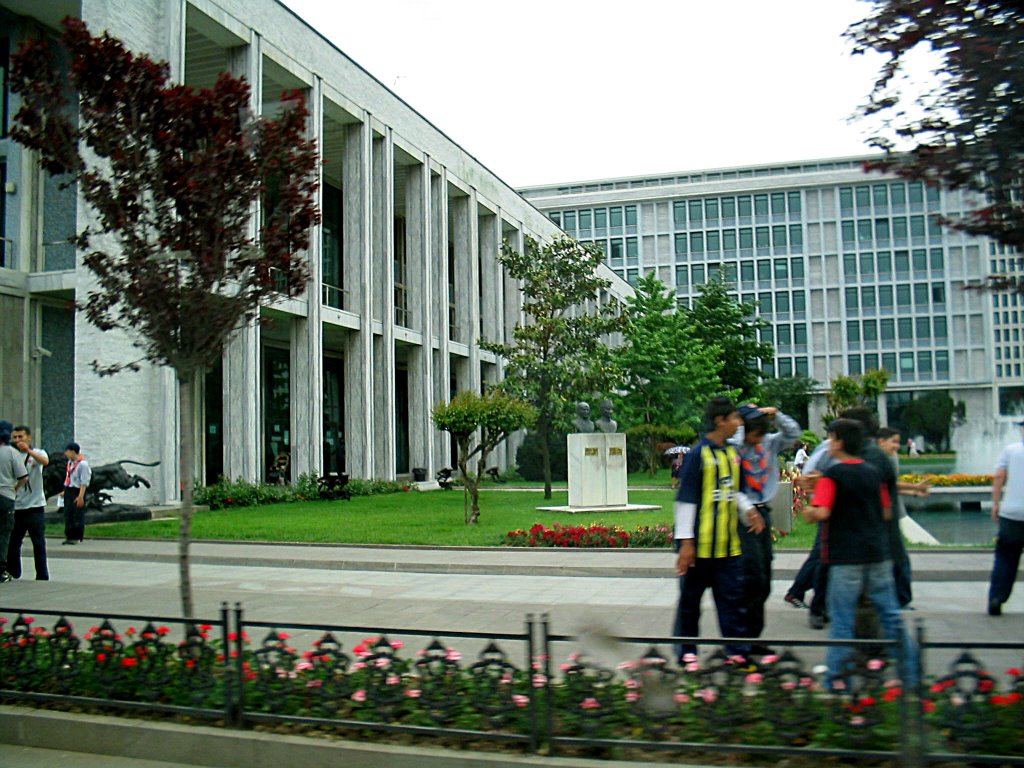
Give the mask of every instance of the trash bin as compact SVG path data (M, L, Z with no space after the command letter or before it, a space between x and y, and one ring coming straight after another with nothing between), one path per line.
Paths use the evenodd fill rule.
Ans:
M427 470L424 468L413 468L412 471L413 480L416 482L422 482L426 481L427 475Z

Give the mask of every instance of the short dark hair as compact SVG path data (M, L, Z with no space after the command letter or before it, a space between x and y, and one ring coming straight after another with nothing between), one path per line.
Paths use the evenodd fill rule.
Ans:
M18 425L13 428L12 432L23 432L31 437L32 433L30 427L23 425Z
M744 420L744 426L746 434L751 435L762 435L768 432L772 422L772 417L769 415L763 415L753 418Z
M855 455L859 454L864 445L865 433L861 422L848 418L840 418L833 421L829 426L828 431L838 440L842 442L844 453Z
M706 405L704 415L704 424L707 431L715 430L716 426L716 419L728 417L733 413L737 412L737 407L730 397L723 396L719 396L710 399Z
M877 417L871 409L865 406L857 406L843 410L839 415L839 419L847 419L856 421L860 423L866 436L870 437L874 437L877 432L879 427Z
M876 433L876 439L882 440L890 438L894 436L898 436L901 434L900 430L889 427L880 427Z

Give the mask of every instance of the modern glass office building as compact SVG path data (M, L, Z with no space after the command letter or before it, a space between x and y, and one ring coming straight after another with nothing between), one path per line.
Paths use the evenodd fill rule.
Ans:
M479 339L504 340L521 317L521 291L496 260L503 239L520 248L527 236L545 242L560 233L556 226L487 168L276 0L148 0L113 2L0 0L0 67L3 86L0 151L0 416L33 425L40 445L57 450L74 437L94 463L130 459L161 464L143 473L155 482L152 490L133 491L127 501L170 501L179 495L177 383L170 370L149 366L138 372L100 379L90 368L94 359L105 365L136 359L129 335L96 330L74 307L93 282L68 236L90 224L93 214L72 188L63 188L7 135L19 99L7 90L8 57L27 36L55 37L64 15L83 17L95 34L107 30L133 50L169 62L173 81L208 88L224 70L248 78L254 114L274 115L282 92L298 90L305 96L322 162L320 201L323 216L308 253L312 282L304 296L265 307L259 322L241 330L197 392L197 477L261 480L281 455L289 456L291 474L344 471L355 477L396 478L420 466L430 473L452 462L450 440L430 423L431 407L459 390L477 390L502 378L502 361L479 348ZM628 286L602 267L614 285L594 301L613 301L629 292ZM503 466L509 454L504 445L493 459Z
M566 231L605 250L608 266L630 283L651 269L676 292L680 304L690 302L703 282L721 275L739 299L757 303L759 315L770 323L763 339L774 344L778 356L763 372L770 376L808 375L825 385L835 376L885 368L892 375L884 415L895 421L904 402L928 390L943 389L967 405L968 418L1006 420L1023 406L1019 296L964 290L981 282L987 274L1015 269L1011 255L987 239L966 236L940 226L939 220L976 206L972 197L864 170L865 156L825 160L530 187L519 191Z

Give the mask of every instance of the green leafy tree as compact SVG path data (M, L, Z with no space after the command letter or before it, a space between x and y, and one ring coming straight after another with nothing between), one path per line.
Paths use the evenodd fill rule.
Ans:
M932 391L907 403L902 411L901 418L906 428L910 433L924 435L925 441L941 450L948 448L950 429L964 416L964 404L955 402L946 391Z
M522 254L504 242L499 258L508 275L522 284L526 322L517 324L510 344L482 341L480 346L504 358L506 377L501 386L509 393L534 406L537 414L531 428L538 434L544 469L545 499L551 499L550 442L553 428L568 423L573 403L596 392L607 391L617 384L619 377L605 341L609 334L621 330L623 323L612 304L584 309L611 282L597 275L598 266L603 262L604 254L593 246L581 244L569 237L563 237L544 245L528 237Z
M651 271L637 282L634 296L629 298L625 310L624 343L613 351L613 360L622 372L624 394L617 397L616 410L622 423L632 425L686 425L699 429L704 402L721 391L722 348L715 344L703 344L682 313L676 311L676 302L662 281Z
M667 447L690 443L697 435L697 430L687 424L675 427L662 424L641 424L628 428L625 432L627 439L627 446L630 456L636 454L642 456L644 467L653 478L659 469L663 465L664 451Z
M450 402L437 404L432 412L433 421L438 428L450 433L456 442L458 450L458 465L468 501L464 514L466 524L476 524L479 518L479 490L490 453L513 432L523 428L537 417L532 406L497 389L493 389L483 396L470 391L459 392ZM475 457L475 467L470 466Z
M755 316L756 308L754 304L740 302L730 295L726 283L720 278L705 283L699 287L700 294L689 309L680 310L685 323L699 344L708 347L716 345L721 351L722 364L719 375L724 388L737 391L739 396L745 399L755 396L761 376L759 363L774 360L774 349L770 343L758 341L759 332L769 324Z
M826 397L827 407L822 419L825 426L838 417L839 413L849 408L865 406L873 410L877 408L878 397L886 390L890 375L885 369L868 371L861 377L841 375L834 378Z
M875 166L948 188L973 190L984 195L985 205L944 223L967 232L989 236L1004 244L1018 248L1024 245L1024 108L1024 5L1015 0L874 0L872 14L847 30L856 54L879 53L885 58L867 103L860 108L860 114L878 121L882 127L871 143L891 154ZM928 49L937 63L929 86L919 86L920 78L904 78L905 66L916 49ZM903 141L916 145L909 153L897 154L892 151ZM1024 285L1011 286L1020 292Z
M808 376L792 376L766 379L761 382L758 402L763 405L776 407L806 425L808 421L807 414L814 390L818 387L818 382Z
M66 72L55 64L47 41L30 40L12 57L11 88L23 99L11 132L16 141L37 152L43 168L76 187L95 215L95 226L74 238L95 281L94 289L76 300L88 321L103 331L121 329L132 335L142 360L174 368L180 400L179 438L182 497L179 556L182 608L186 618L194 615L189 564L189 549L194 474L193 393L197 378L222 355L223 348L236 329L258 317L261 307L281 297L303 294L309 278L303 253L318 218L314 196L317 186L315 143L307 139L308 112L299 93L284 96L285 108L276 119L249 118L250 88L244 79L222 74L211 89L198 90L170 82L168 65L135 55L110 35L92 36L83 21L68 16L61 41L70 61ZM100 374L138 368L138 363L106 365L92 363ZM251 232L253 207L262 208L256 237Z

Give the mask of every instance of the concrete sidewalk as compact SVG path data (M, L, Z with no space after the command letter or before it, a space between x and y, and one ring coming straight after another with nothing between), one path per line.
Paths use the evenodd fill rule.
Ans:
M193 564L419 573L626 578L663 578L672 576L675 555L668 549L631 549L617 550L548 548L391 546L315 544L286 544L198 541L191 545L190 554ZM99 559L175 564L178 560L177 540L90 539L74 547L60 546L60 538L48 539L48 554L51 559ZM988 581L994 559L991 549L915 551L910 553L914 578L917 582ZM806 558L807 551L776 549L773 576L780 580L792 579ZM26 567L31 568L29 547L22 549Z

